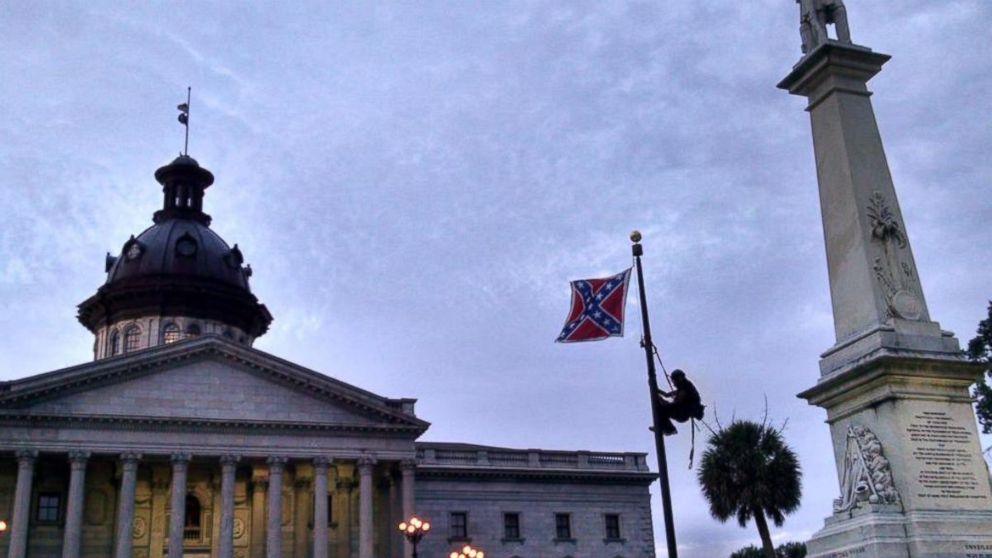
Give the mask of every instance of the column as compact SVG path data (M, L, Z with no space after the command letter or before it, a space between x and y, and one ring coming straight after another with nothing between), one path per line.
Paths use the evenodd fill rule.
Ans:
M222 475L221 486L221 513L219 535L219 558L233 558L233 540L234 506L235 478L237 464L240 458L236 455L225 455L220 458Z
M132 535L135 507L135 495L138 465L142 454L127 452L120 455L122 466L122 474L120 485L115 548L114 558L132 558Z
M268 505L266 548L266 558L282 558L282 534L281 530L282 514L282 490L284 469L287 461L286 457L270 457L267 461L269 469Z
M18 463L18 472L15 491L13 514L10 527L10 544L8 554L8 558L22 558L26 557L27 540L31 502L31 493L33 477L33 471L38 452L33 450L21 450L16 452L16 456Z
M188 466L191 456L185 453L176 453L171 456L172 469L171 494L171 509L169 525L168 552L168 558L182 558L183 550L185 519L185 504L187 488L187 476Z
M415 501L414 484L416 463L415 459L402 460L400 465L401 475L401 491L403 521L409 520L415 513ZM408 540L404 536L404 547L403 556L407 557L412 555L412 546Z
M71 451L68 456L70 463L70 476L62 556L66 558L79 558L81 545L82 520L84 505L85 472L90 452L82 451Z
M373 470L376 462L374 458L369 456L362 456L357 463L360 477L359 512L359 558L373 558L374 543L373 504Z
M314 540L313 547L313 558L328 558L328 525L329 521L328 512L328 472L330 460L322 457L314 458L314 502L313 533Z

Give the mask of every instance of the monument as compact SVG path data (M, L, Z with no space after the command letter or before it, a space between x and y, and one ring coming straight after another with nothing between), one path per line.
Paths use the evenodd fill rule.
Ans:
M820 356L821 375L816 385L798 396L827 410L840 486L833 514L808 543L809 557L992 557L992 483L981 449L968 388L979 378L982 370L962 357L958 340L930 317L872 108L867 83L890 57L852 43L843 0L798 0L803 56L778 87L807 98L812 130L836 338L836 344ZM835 40L828 35L829 25L835 26Z

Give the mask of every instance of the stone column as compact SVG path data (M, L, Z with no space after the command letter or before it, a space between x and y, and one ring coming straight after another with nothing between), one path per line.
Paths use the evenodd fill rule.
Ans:
M376 460L369 456L362 456L357 462L360 480L359 522L359 558L373 558L374 542L373 487L373 471Z
M114 558L132 558L132 535L135 507L135 496L138 465L142 454L127 452L120 455L122 466L122 475L120 483L118 515L116 529L117 527Z
M267 461L269 468L268 507L266 546L266 558L282 558L282 490L284 469L287 461L286 457L270 457Z
M407 460L403 460L400 465L401 473L401 492L403 521L409 520L415 513L415 500L414 485L416 462L415 458ZM412 555L412 546L404 536L403 551L403 557L408 557Z
M21 450L16 453L18 469L14 500L14 508L10 528L10 544L8 554L8 558L24 558L26 553L31 501L31 495L34 464L39 452L32 450Z
M80 554L83 509L84 503L85 472L90 452L82 451L71 451L68 456L70 463L70 478L62 554L63 558L78 558Z
M313 548L313 558L328 558L328 524L329 520L328 513L328 471L330 462L327 458L319 457L314 460L314 502L313 535L314 539Z
M222 475L221 486L221 513L219 533L219 558L233 558L233 534L235 478L237 464L240 458L235 455L225 455L220 458Z
M190 455L185 453L176 453L171 456L172 467L171 494L170 504L171 508L169 526L168 549L168 558L182 558L183 550L185 519L185 503L187 487L187 473Z

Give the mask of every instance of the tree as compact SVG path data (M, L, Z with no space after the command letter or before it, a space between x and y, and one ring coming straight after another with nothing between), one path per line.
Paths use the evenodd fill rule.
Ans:
M734 516L742 528L753 518L759 532L766 558L776 558L766 519L770 517L777 527L784 523L784 515L798 509L801 497L801 472L797 457L785 443L780 432L767 425L748 421L735 420L727 427L713 433L702 458L697 476L713 516L723 523Z
M985 364L987 381L981 381L977 383L973 391L973 396L977 399L976 410L983 433L992 435L992 387L990 383L992 379L992 301L989 300L988 317L979 323L976 337L968 342L967 355L972 361Z
M775 551L776 558L805 558L807 552L805 544L800 542L791 542L780 545ZM762 549L749 545L738 550L731 554L729 558L765 558L765 554Z

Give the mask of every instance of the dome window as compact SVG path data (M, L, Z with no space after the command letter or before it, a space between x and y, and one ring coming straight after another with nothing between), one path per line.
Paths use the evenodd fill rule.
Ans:
M184 234L176 243L176 252L179 256L188 257L194 257L197 251L197 243L190 235Z
M137 350L140 344L141 329L136 325L131 325L126 328L124 334L124 352L127 353Z
M132 235L129 241L125 244L124 249L125 261L133 261L138 259L144 254L144 246L138 241Z
M181 332L179 327L174 323L169 323L162 329L162 340L163 344L170 344L179 341L181 338Z
M201 335L201 329L199 325L194 323L195 324L189 324L186 329L186 336L189 338L193 338L197 337Z
M120 336L119 332L115 329L111 334L109 344L109 350L111 357L120 353Z

